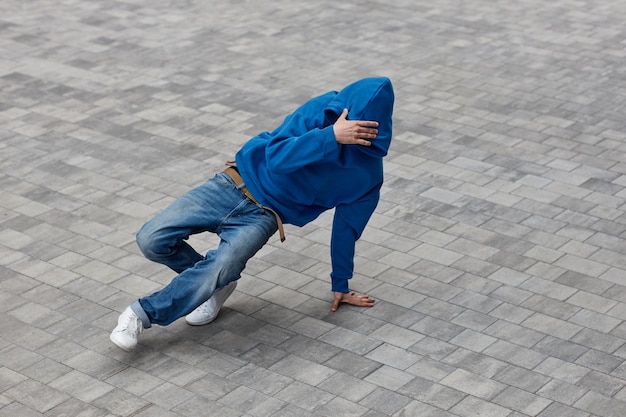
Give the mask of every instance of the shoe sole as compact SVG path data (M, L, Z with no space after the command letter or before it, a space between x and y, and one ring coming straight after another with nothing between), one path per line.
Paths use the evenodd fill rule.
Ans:
M221 305L219 310L218 310L216 315L200 322L190 322L186 316L186 321L188 325L195 326L200 326L208 324L215 320L219 314L219 312L221 308L225 302L235 289L237 285L236 286L236 281L234 281L235 284L231 286L226 290L224 300Z
M127 352L131 352L135 349L134 345L133 347L128 347L121 344L117 341L115 339L112 333L110 336L110 338L111 342L121 349Z

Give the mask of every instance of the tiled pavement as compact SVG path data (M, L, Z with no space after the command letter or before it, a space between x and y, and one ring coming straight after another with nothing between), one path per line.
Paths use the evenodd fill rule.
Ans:
M626 3L621 0L521 0L275 1L2 0L0 14L0 417L194 416L617 417L626 415L626 68ZM213 175L250 135L274 127L285 114L310 97L369 75L389 75L396 88L395 139L386 164L386 183L381 203L359 245L353 287L378 299L373 309L344 308L329 314L328 214L302 229L288 227L285 245L275 237L249 265L237 289L214 324L193 329L182 322L147 330L136 353L124 353L108 341L119 312L135 299L165 285L173 273L140 257L133 238L140 225L185 191ZM215 243L212 236L198 236L192 243L204 249Z

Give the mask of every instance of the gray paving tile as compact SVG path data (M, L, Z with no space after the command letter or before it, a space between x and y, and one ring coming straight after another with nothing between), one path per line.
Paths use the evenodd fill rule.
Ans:
M210 401L200 396L196 396L185 402L173 408L172 410L175 416L189 416L198 415L205 412L209 409L221 416L234 417L240 417L244 415L243 413L218 403L214 401ZM150 415L150 412L153 407L151 407L145 411L145 415Z
M450 340L450 343L472 351L479 352L483 351L491 345L498 341L497 339L485 334L480 333L476 331L469 329L464 329L461 333Z
M422 378L415 378L397 390L400 393L419 401L444 410L449 409L466 397L466 394L456 390Z
M363 356L347 351L343 351L325 363L325 365L355 378L363 379L371 373L382 366L382 364L373 360L371 360Z
M305 410L312 412L317 409L324 406L334 398L334 394L322 390L300 382L296 382L285 388L284 390L277 394L277 398L281 399L291 404L297 405Z
M88 417L107 417L111 415L108 411L80 401L73 398L71 398L48 411L46 414L51 416L60 417L64 415L72 415Z
M6 417L18 415L26 417L40 417L44 415L44 414L38 412L31 409L26 406L16 402L13 402L4 407L0 411L0 416Z
M373 359L380 363L386 364L403 370L411 366L421 358L419 355L407 351L401 348L385 343L377 347L366 355L365 356L371 359Z
M290 355L276 363L269 369L282 375L287 376L301 382L315 386L331 376L336 372L333 369L325 365L321 365L298 357L294 355Z
M589 350L584 354L576 360L576 363L604 373L609 373L619 366L623 362L622 358L619 358L599 351L593 350Z
M531 371L514 365L510 365L499 373L494 376L495 379L506 384L532 393L537 392L540 388L544 388L552 382L549 377L535 373Z
M496 358L527 369L532 369L544 360L547 357L545 355L524 347L519 346L505 341L499 340L483 351L484 354L495 357Z
M333 344L326 343L301 336L295 336L277 346L278 348L298 356L305 359L320 363L324 362L341 352L341 349L332 345Z
M574 343L550 336L547 336L533 347L538 352L543 353L552 357L564 360L565 361L572 362L588 351L588 348L579 344Z
M435 339L436 338L426 337L410 347L409 346L409 350L429 358L439 360L447 356L456 350L457 348L455 345Z
M334 398L322 406L317 409L316 414L321 415L340 415L348 417L349 416L362 416L367 412L367 408L340 398Z
M538 373L556 378L569 383L574 384L578 382L591 371L590 369L585 367L568 362L565 362L559 359L552 358L548 358L534 369Z
M574 405L575 408L600 416L616 417L624 412L624 407L623 402L616 400L591 391L586 394L578 401Z
M387 415L391 415L400 410L410 402L409 398L398 393L382 388L378 388L370 394L359 403L361 405L370 409Z
M500 320L495 322L483 331L487 334L498 338L499 339L517 344L529 348L535 346L540 340L544 339L545 335L530 329L519 326L513 323L509 323L503 320ZM514 311L512 315L516 312Z
M333 329L320 337L320 340L324 342L344 350L361 355L365 355L375 349L383 343L378 340L347 329Z
M618 347L623 346L621 339L608 334L589 329L582 329L572 340L575 342L587 347L611 354L613 354Z
M135 414L150 405L150 401L137 397L125 391L117 389L114 389L93 402L94 405L109 412L114 415L130 415ZM149 399L154 401L154 398Z
M0 374L2 379L0 380L2 384L1 386L4 391L14 386L18 385L28 379L28 378L21 374L10 369L4 367L0 369Z
M589 413L585 412L563 404L556 402L554 402L545 409L539 416L542 417L558 417L562 416L583 417L588 417Z
M273 398L260 393L245 387L239 387L228 394L219 400L219 403L223 404L233 409L252 415L270 415L284 407L284 402L277 398Z
M0 363L1 365L10 369L20 371L20 370L40 361L43 357L38 354L22 347L13 345L10 345L2 349L2 358Z
M493 399L497 394L506 389L506 385L500 383L478 375L459 369L458 369L443 379L441 383L449 387L473 396L487 400Z
M525 414L531 415L535 415L544 410L551 402L551 401L518 389L513 387L510 387L496 397L493 401L499 404L518 411Z
M319 388L339 396L352 402L358 402L376 389L378 387L374 383L366 381L365 378L355 377L342 372L338 372L319 384L318 387Z
M495 358L488 356L484 354L461 348L459 348L444 358L443 362L461 369L466 370L488 378L491 378L498 373L507 367L507 363Z
M79 400L88 403L99 398L114 389L114 387L82 373L78 371L73 371L52 381L52 382L47 385L61 392L66 393Z
M585 388L608 395L614 395L618 392L623 389L626 382L624 380L594 371L589 373L580 381L579 385Z

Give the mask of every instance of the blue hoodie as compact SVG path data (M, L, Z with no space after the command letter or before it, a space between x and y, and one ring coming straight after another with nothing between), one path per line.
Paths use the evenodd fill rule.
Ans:
M264 132L250 139L236 155L238 169L250 192L260 203L274 209L285 223L302 226L312 221L326 210L335 209L331 237L332 291L349 292L348 280L353 276L355 245L377 205L383 180L383 158L388 152L392 135L392 118L394 95L392 84L388 77L362 79L347 86L339 92L332 91L309 100L286 118L280 126L272 132ZM375 121L379 123L377 136L369 147L360 145L343 145L336 142L333 125L346 107L349 111L347 119Z

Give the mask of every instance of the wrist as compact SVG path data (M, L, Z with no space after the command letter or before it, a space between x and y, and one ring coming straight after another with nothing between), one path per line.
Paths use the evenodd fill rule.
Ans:
M332 278L332 291L336 293L348 293L349 291L348 279Z

